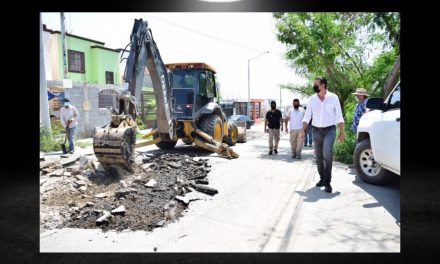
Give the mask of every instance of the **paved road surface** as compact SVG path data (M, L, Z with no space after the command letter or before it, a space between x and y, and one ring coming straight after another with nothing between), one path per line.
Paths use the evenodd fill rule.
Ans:
M240 155L239 159L229 160L217 157L215 154L209 155L212 170L208 176L211 186L218 189L219 193L213 197L201 194L204 199L192 202L184 216L176 222L150 232L137 231L111 232L105 233L98 229L65 229L51 230L40 234L40 252L153 252L155 247L160 252L400 252L400 193L399 178L394 179L391 184L382 187L369 185L357 178L349 166L335 162L333 169L333 193L329 194L314 186L319 179L313 159L313 148L304 148L302 161L291 159L290 147L287 134L282 136L278 155L267 156L267 143L264 136L243 144L237 144L234 148ZM179 149L186 148L190 151L195 151L194 147L178 145ZM256 125L251 130L262 131L261 125ZM150 146L140 149L145 151L156 147Z

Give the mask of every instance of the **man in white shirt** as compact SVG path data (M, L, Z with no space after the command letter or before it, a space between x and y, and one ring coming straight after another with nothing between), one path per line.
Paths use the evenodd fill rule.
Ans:
M293 108L290 108L286 114L285 125L285 131L288 132L290 127L290 141L292 153L292 158L301 159L302 143L302 137L303 139L302 130L303 126L302 121L304 117L304 109L300 105L299 99L293 99ZM288 129L288 123L290 120L290 125Z
M342 115L341 106L337 95L327 90L327 80L323 77L318 77L314 80L314 84L313 88L316 94L312 95L308 100L307 107L303 120L303 133L307 129L309 121L313 118L312 122L313 134L313 140L315 144L315 152L318 172L320 176L320 181L315 185L318 187L325 186L325 191L331 193L333 188L330 186L331 178L333 146L336 136L336 124L338 125L339 131L338 139L341 143L344 139L344 120Z
M77 120L79 116L79 113L76 107L72 105L70 105L70 99L66 97L65 99L64 97L64 105L65 106L60 109L60 119L62 126L66 129L66 133L68 133L69 143L69 153L72 154L74 153L74 141L76 133L77 124L78 124Z

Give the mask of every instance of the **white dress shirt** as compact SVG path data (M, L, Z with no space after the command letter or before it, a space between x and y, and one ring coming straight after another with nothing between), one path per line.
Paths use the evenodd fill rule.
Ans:
M319 128L332 126L338 123L345 123L342 115L341 106L337 95L327 90L323 101L320 100L317 94L312 95L309 99L307 105L306 111L303 120L303 122L309 123L311 118L313 117L312 126L319 127Z
M73 120L69 125L69 128L75 127L77 124L77 118L79 117L79 113L77 109L77 108L72 105L68 105L70 106L67 108L63 106L60 110L60 119L61 123L65 129L68 120L70 119L74 119Z
M290 108L286 114L286 117L289 122L290 120L289 129L291 130L295 130L302 129L303 126L302 121L304 117L304 108L300 107L297 108L299 109L295 109L293 106L292 108Z

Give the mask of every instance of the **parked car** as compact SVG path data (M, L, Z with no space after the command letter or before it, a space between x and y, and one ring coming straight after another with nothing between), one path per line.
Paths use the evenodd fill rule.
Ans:
M245 120L244 119L236 118L232 118L234 119L229 118L228 121L229 123L234 124L236 125L238 130L237 141L243 143L247 141L247 124Z
M250 127L255 124L255 121L250 119L248 116L244 115L232 115L228 118L229 122L241 121L245 121L246 123L246 128L248 129L252 128Z
M400 175L400 81L385 100L381 98L368 98L366 106L370 110L361 117L358 127L357 134L358 141L353 155L354 165L358 176L364 181L371 184L384 184L390 180L391 172Z

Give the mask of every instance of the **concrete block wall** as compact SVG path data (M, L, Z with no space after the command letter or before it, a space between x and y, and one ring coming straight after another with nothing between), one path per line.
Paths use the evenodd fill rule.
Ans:
M77 138L82 138L93 137L95 127L102 126L109 123L111 120L111 113L109 109L103 108L99 108L99 93L103 88L92 84L84 86L83 84L76 84L74 83L73 87L69 89L65 89L65 93L70 97L71 104L75 106L78 110L80 116L78 120ZM83 106L83 102L88 100L90 103L90 111L85 111ZM84 92L84 89L87 89L87 92ZM105 89L109 89L106 86ZM87 98L84 96L87 95Z

